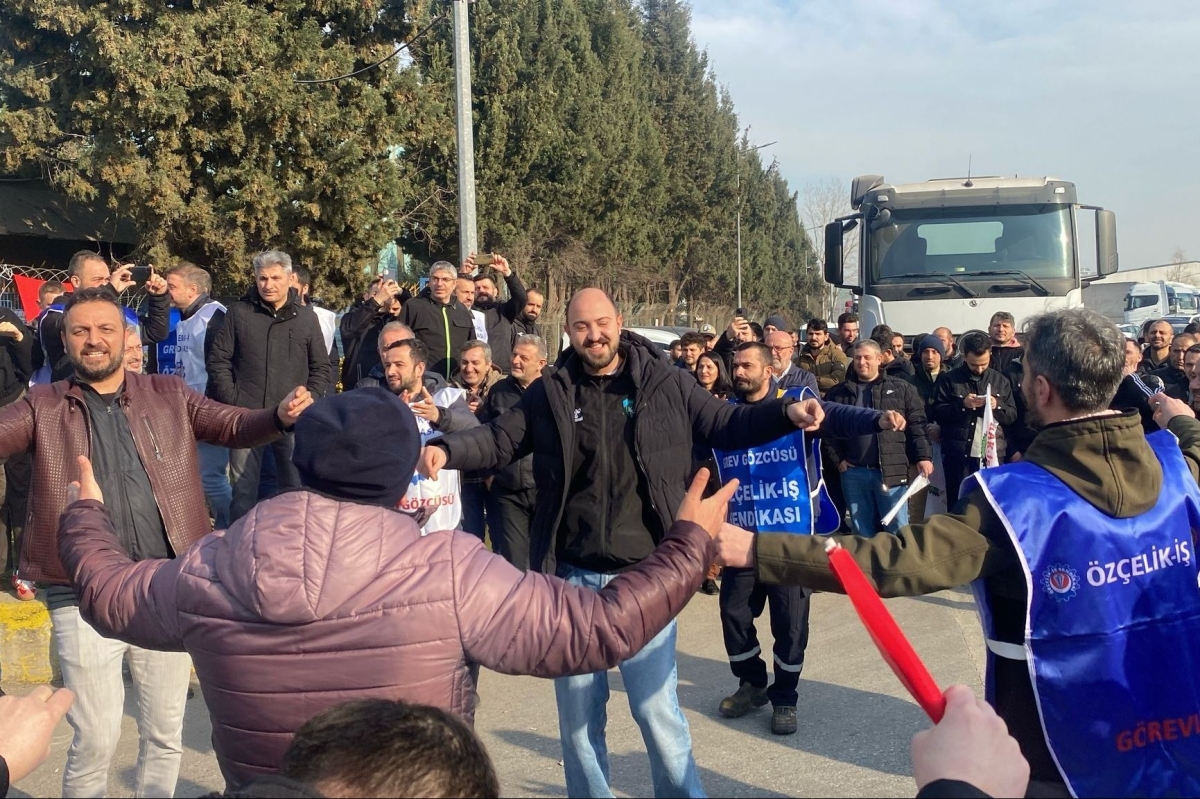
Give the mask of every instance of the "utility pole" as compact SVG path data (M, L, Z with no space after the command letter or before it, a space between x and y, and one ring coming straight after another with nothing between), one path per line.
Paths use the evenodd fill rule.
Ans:
M460 236L460 259L465 260L470 254L478 251L474 154L469 22L468 4L474 0L450 0L453 8L453 24L458 174L458 189Z
M741 153L740 148L737 155L737 211L736 215L737 219L737 307L742 309L742 263L741 230L741 218L742 198L740 184L740 173ZM750 153L773 145L778 142L773 141L768 143L750 148Z

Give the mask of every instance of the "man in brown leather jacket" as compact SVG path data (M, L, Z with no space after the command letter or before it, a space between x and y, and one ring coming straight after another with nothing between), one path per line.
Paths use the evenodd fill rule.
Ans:
M127 322L123 311L110 294L100 289L82 289L71 296L64 310L62 323L65 352L76 373L71 379L33 387L27 395L0 410L0 458L30 451L33 471L29 521L20 552L21 575L45 586L64 683L78 697L67 718L75 732L64 771L63 796L96 796L106 794L108 766L119 739L123 706L122 661L128 653L131 674L140 696L138 725L143 737L137 771L137 795L173 795L181 756L182 719L191 664L186 655L144 650L104 638L79 616L78 598L57 555L57 522L67 503L62 485L74 475L74 457L88 454L96 465L97 479L109 497L121 547L136 560L173 557L211 531L196 459L196 439L227 447L246 447L270 441L291 425L311 400L306 389L296 389L275 409L253 411L223 406L188 389L181 378L125 372L124 362Z

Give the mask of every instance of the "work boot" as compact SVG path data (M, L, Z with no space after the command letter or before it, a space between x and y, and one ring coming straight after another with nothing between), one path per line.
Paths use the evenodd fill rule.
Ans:
M795 706L776 706L773 710L771 725L771 730L774 735L790 735L796 733L798 728L797 712Z
M768 703L767 691L766 687L756 687L749 683L743 681L737 691L732 695L725 698L720 702L719 709L720 714L727 718L739 718L743 716L753 708L762 707Z

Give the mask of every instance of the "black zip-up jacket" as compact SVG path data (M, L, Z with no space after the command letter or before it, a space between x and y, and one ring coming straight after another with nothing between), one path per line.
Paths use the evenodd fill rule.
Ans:
M1023 347L1003 347L993 345L991 351L992 355L991 360L990 367L999 372L1006 375L1010 372L1014 362L1018 362L1023 358L1024 352Z
M491 491L509 494L536 489L536 484L534 475L532 454L514 461L498 470L494 476ZM522 388L519 382L510 375L499 381L491 388L484 405L484 411L481 421L486 424L496 419L519 403L529 387ZM548 367L542 377L546 376L553 367Z
M543 332L540 326L533 320L520 313L517 318L512 324L512 337L514 344L517 337L527 334L545 338Z
M52 368L51 380L56 381L70 378L74 373L74 369L66 355L62 342L63 316L61 312L44 312L39 323L39 355L34 357L32 367L35 371L47 362ZM145 307L147 313L138 315L143 344L154 344L166 340L170 333L170 299L168 293L160 295L147 294ZM119 302L119 296L109 283L100 288L106 289L113 299ZM60 298L60 303L65 303L67 297Z
M32 362L35 334L30 328L26 327L11 309L0 308L0 322L8 322L23 334L20 343L11 337L0 335L0 406L7 405L16 399L26 387L33 371Z
M493 363L507 375L511 369L511 354L514 337L514 324L528 302L527 291L523 284L514 271L504 278L511 298L503 302L475 302L473 309L479 311L483 314L488 335L488 343L493 352Z
M922 460L932 460L932 451L927 438L925 407L915 387L908 381L898 377L883 375L871 383L862 383L853 372L847 380L827 392L826 403L857 406L859 394L865 391L871 391L871 407L879 411L897 410L906 419L907 425L905 431L880 431L875 433L880 467L885 484L889 487L908 484L909 464ZM834 438L827 435L823 440L823 445L835 464L842 460L848 460L856 442L848 438Z
M242 299L228 306L224 323L216 330L211 347L206 354L208 377L207 395L224 404L247 408L267 408L275 406L296 387L305 385L316 399L322 396L333 387L333 371L318 319L311 309L300 304L295 290L290 291L286 304L276 311L261 300L256 287L252 286Z
M1164 390L1161 380L1151 375L1143 376L1135 372L1124 377L1110 405L1110 409L1123 411L1135 410L1139 413L1145 433L1148 435L1159 430L1159 426L1153 419L1154 409L1149 405L1149 400L1156 392Z
M415 337L423 343L428 350L427 369L438 373L448 380L458 371L458 352L468 340L475 340L474 323L471 311L461 304L452 295L448 304L441 304L434 300L427 289L404 304L399 319L413 330Z
M963 405L962 400L972 393L984 397L989 386L993 396L997 397L997 405L992 414L998 425L996 434L997 456L1003 462L1006 451L1004 426L1013 424L1017 417L1011 383L1006 376L990 368L977 377L965 364L941 376L935 388L933 406L934 419L940 426L943 451L947 456L960 458L979 457L978 453L970 452L976 423L983 418L984 408L967 410Z
M704 390L690 375L666 361L649 340L623 330L620 345L623 368L633 382L631 447L640 478L645 481L652 512L659 518L656 527L668 529L683 498L692 466L693 436L709 445L730 450L767 443L795 429L785 413L790 399L773 400L750 406L735 405L722 401ZM568 502L567 489L577 470L575 429L579 378L584 372L578 356L568 349L557 370L532 384L519 403L482 428L444 436L430 444L448 451L447 469L498 469L532 453L538 496L531 528L531 568L548 574L557 571L558 536L571 533L560 528ZM618 552L602 533L590 546L598 556L607 557L616 569L629 564L627 553Z

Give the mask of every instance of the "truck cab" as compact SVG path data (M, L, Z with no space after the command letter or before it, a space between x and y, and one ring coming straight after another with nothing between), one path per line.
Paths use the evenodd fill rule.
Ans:
M1190 317L1200 313L1198 306L1198 289L1187 284L1164 281L1155 282L1139 282L1130 287L1125 299L1124 323L1129 324L1139 324L1152 319L1160 319L1166 317Z
M1049 310L1082 305L1081 290L1086 281L1109 275L1117 270L1115 215L1111 211L1079 204L1074 184L1054 178L951 178L908 184L887 184L882 176L868 175L853 180L850 206L856 212L826 225L826 282L856 292L863 335L882 322L897 332L912 336L944 325L956 333L971 329L986 330L993 312L1012 312L1019 326L1024 318ZM1096 275L1087 279L1082 273L1078 242L1078 214L1082 209L1096 212ZM858 280L848 282L843 269L844 236L852 231L858 234Z

